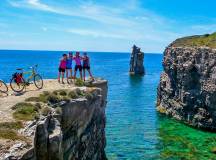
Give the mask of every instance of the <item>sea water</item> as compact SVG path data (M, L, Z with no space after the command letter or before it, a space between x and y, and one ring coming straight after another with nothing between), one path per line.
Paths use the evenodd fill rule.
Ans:
M91 68L94 76L103 78L109 80L109 86L108 101L106 111L107 118L106 129L106 139L107 137L106 153L109 160L155 160L160 159L175 160L182 159L195 160L216 159L216 155L212 152L216 150L216 134L197 130L189 127L170 118L164 117L156 112L156 100L157 88L162 70L162 54L145 54L145 62L146 76L129 76L128 72L129 68L130 53L99 53L90 52L89 54L91 61ZM28 69L28 67L38 64L39 65L38 72L45 78L56 78L58 70L59 60L64 52L42 51L10 51L2 50L0 53L0 78L9 83L12 74L16 72L16 68L23 68Z

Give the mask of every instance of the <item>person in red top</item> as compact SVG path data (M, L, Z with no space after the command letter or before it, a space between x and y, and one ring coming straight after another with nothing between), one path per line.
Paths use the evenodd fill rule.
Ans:
M91 78L94 79L90 70L90 60L86 52L84 52L84 54L82 55L84 55L82 59L83 60L83 64L82 69L83 67L83 72L84 82L85 80L86 74L85 70L87 70Z
M67 54L63 54L62 57L61 61L60 59L59 70L58 68L59 72L58 77L58 81L60 84L60 78L62 78L62 84L64 84L64 76L66 68L67 60Z

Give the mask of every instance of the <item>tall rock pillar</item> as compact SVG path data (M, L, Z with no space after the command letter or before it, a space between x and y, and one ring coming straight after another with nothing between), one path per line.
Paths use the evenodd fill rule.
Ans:
M139 48L135 45L134 45L132 49L132 51L130 61L130 71L129 69L130 74L135 75L141 75L145 74L144 63L143 65L144 61L144 53L140 51L142 50Z

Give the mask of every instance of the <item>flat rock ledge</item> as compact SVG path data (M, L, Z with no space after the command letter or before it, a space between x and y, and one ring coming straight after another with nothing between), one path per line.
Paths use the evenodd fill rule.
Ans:
M105 149L106 144L105 131L106 116L105 115L105 109L107 101L107 94L108 88L106 80L98 79L93 82L90 82L87 86L79 87L72 85L65 85L59 84L54 80L45 80L44 89L40 91L32 91L30 88L25 94L18 96L20 100L17 102L21 102L33 95L36 97L44 93L52 92L58 94L59 91L62 96L64 92L62 89L66 90L70 95L72 97L60 100L55 104L48 104L52 106L50 112L45 115L40 115L36 119L28 121L22 121L23 127L17 131L23 138L18 140L0 139L0 159L9 160L64 160L106 160ZM9 109L15 103L13 98L18 99L16 95L11 95L2 99L2 102L7 102L6 104L1 103L1 105L9 105ZM13 116L10 115L14 111L10 110L10 114L6 113L6 107L4 107L3 113L7 114L11 116L7 119L1 120L2 122L14 120ZM74 95L74 90L78 90L81 96ZM55 106L58 106L59 111L57 113Z
M205 47L173 47L171 46L165 49L163 62L164 72L161 74L160 83L158 87L157 102L157 110L161 113L168 115L176 119L192 126L198 128L211 131L216 131L216 49Z

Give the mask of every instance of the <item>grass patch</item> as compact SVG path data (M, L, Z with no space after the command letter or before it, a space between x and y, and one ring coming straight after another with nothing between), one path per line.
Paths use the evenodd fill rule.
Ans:
M25 137L18 135L16 131L9 129L4 129L0 128L0 138L7 139L15 140L19 140L26 141L27 139Z
M212 34L199 35L186 37L177 39L177 40L172 43L172 46L177 47L197 47L204 46L212 48L216 48L216 32Z
M0 123L0 129L13 129L17 130L23 128L23 125L21 121L16 121L18 122L4 122Z
M75 85L81 87L85 85L84 81L81 79L79 78L75 80Z
M15 105L15 107L14 105L12 109L16 111L13 113L13 117L18 120L26 120L24 121L32 120L34 119L38 111L37 107L36 107L33 105L29 103L19 103Z
M41 109L41 114L45 116L46 116L52 112L52 109L49 107L47 106Z
M44 94L40 94L39 97L30 97L25 100L27 102L38 102L47 103L48 102L47 98L50 94L51 93L47 94L48 93Z
M47 101L52 104L53 104L57 103L61 101L60 97L54 94L50 94L47 98Z
M78 93L77 95L76 91L70 91L68 94L69 97L73 99L79 98L78 97Z

